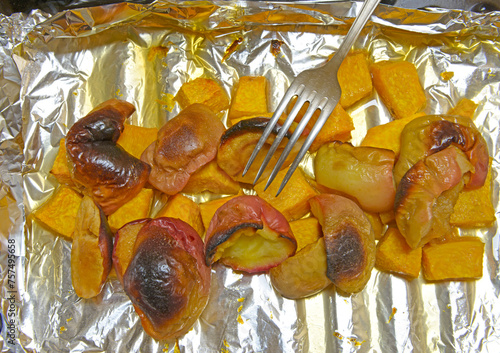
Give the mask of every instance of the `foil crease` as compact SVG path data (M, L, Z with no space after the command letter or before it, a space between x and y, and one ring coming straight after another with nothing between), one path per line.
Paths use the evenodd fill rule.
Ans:
M0 187L2 308L1 352L495 352L500 351L500 300L499 235L496 222L492 227L462 232L479 235L485 243L484 276L476 281L429 284L421 278L409 281L375 270L364 291L346 298L331 288L307 300L286 300L274 292L267 275L242 275L217 265L213 270L211 296L207 308L191 331L175 342L156 342L145 334L131 304L117 279L110 279L99 297L88 301L78 298L72 289L70 271L70 242L49 232L32 219L32 211L42 204L59 184L49 173L61 139L74 122L107 98L119 98L131 102L138 109L129 122L149 127L161 125L180 111L172 98L184 82L203 75L217 79L230 94L241 75L265 75L270 83L270 106L275 107L294 76L303 70L321 65L338 47L361 3L351 2L314 2L292 3L254 2L157 2L147 5L126 3L71 10L51 16L37 13L0 18L1 62L0 93L0 172L3 180ZM428 99L426 114L445 113L464 96L479 104L474 121L485 137L493 160L493 201L498 219L499 213L500 30L500 13L481 14L449 10L410 10L380 5L354 47L368 50L371 60L406 59L415 62ZM347 110L355 122L352 143L359 143L369 127L390 121L389 114L375 93ZM15 344L9 344L7 321L9 317L8 238L16 244ZM271 40L282 40L281 52L274 56L270 50ZM441 72L454 72L452 80L442 80ZM241 42L231 54L226 52L236 40Z

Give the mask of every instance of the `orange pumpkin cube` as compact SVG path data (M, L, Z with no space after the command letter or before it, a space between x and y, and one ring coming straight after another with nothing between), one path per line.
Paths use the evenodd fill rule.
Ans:
M199 207L203 225L206 230L210 222L218 208L219 208L228 201L237 196L242 195L241 190L237 195L219 198L202 203L199 204Z
M61 185L49 199L39 208L34 213L34 217L49 229L68 238L72 238L75 227L78 210L83 196L66 185Z
M462 98L457 104L456 106L450 109L447 113L449 115L456 115L468 118L473 119L475 111L476 111L478 104L471 100L466 98Z
M275 180L265 191L264 188L267 180L262 180L254 186L254 189L260 197L267 201L275 208L283 214L288 221L300 219L310 211L309 199L317 194L316 192L308 182L305 177L301 169L297 169L291 176L287 184L282 191L277 197L275 196L282 181L288 169L284 169L277 173Z
M128 124L124 124L124 129L116 143L120 145L123 149L136 158L140 159L141 155L148 146L157 139L158 129L156 128L149 128L133 125Z
M395 119L405 118L413 115L422 110L426 104L426 98L425 93L420 81L417 70L414 64L407 61L383 61L373 64L370 68L374 86L383 102Z
M312 217L309 217L297 220L296 220L289 223L290 227L295 238L297 242L297 248L296 252L298 252L302 249L308 245L313 243L322 236L321 226L316 218Z
M117 230L127 223L136 220L145 218L149 216L150 209L154 194L154 190L147 188L143 188L135 197L116 210L115 212L108 216L108 223L113 230Z
M73 183L68 165L66 149L65 142L65 138L62 138L59 143L59 150L51 170L50 172L60 183L64 184L73 185Z
M370 94L373 89L372 79L370 74L367 53L365 52L359 51L349 53L345 58L340 67L337 76L342 92L340 100L340 103L343 108L347 108Z
M181 194L176 194L168 199L167 203L165 205L158 213L155 218L163 217L167 217L176 218L181 220L187 223L196 230L200 237L203 237L205 230L202 220L200 210L198 204L189 198Z
M417 278L419 275L421 267L422 255L422 248L411 249L406 242L406 241L397 228L393 227L389 227L384 236L377 245L376 258L375 266L380 270L405 276L410 279Z
M422 257L422 267L424 278L429 281L453 280L476 279L482 277L483 271L483 266L484 244L478 237L461 237L455 240L443 243L430 243L424 246Z
M217 194L237 194L240 189L240 185L218 166L216 161L213 160L199 169L191 175L187 184L181 192L194 194L208 191Z
M222 111L226 110L229 106L229 98L226 92L219 83L212 79L200 77L191 81L184 83L179 90L175 98L181 107L183 109L194 103L199 103L208 106L215 114L220 115Z
M231 120L246 116L258 115L268 113L268 84L267 79L263 76L242 76L239 81L238 86L233 96L231 105L228 116Z

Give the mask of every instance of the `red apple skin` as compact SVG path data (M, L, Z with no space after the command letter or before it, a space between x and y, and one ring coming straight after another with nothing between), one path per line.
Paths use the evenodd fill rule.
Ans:
M125 291L130 298L145 330L150 336L157 340L173 339L185 335L200 316L208 301L210 286L211 273L210 268L204 264L204 250L203 243L197 232L188 224L178 219L163 217L149 220L139 231L134 246L133 257L123 277Z
M310 199L312 213L319 221L322 227L327 255L327 276L341 292L349 294L358 292L363 289L370 278L375 262L376 247L374 233L370 222L361 209L354 201L342 196L331 194L321 194Z
M243 195L231 199L218 209L212 219L208 227L205 238L205 259L207 266L211 266L215 262L214 258L219 246L230 239L233 234L238 230L244 228L269 229L276 233L278 238L282 238L291 243L292 251L287 255L290 256L294 254L297 246L296 240L286 219L280 212L260 197L251 195ZM272 262L257 268L241 268L234 262L231 267L235 270L251 273L259 273L264 272L279 264Z

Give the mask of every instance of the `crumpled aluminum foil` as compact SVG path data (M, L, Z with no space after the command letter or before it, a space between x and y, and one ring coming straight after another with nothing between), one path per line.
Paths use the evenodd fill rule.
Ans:
M0 139L0 207L2 310L1 352L500 352L500 254L498 226L466 232L479 235L485 243L484 274L481 280L430 284L421 279L410 281L374 270L366 289L348 298L329 289L307 300L289 301L274 292L266 275L242 275L220 266L214 267L210 303L192 330L175 342L156 342L144 333L132 306L117 279L109 280L100 297L89 301L78 298L72 288L70 274L70 243L42 228L31 216L32 211L46 201L58 184L49 172L56 155L59 141L71 125L99 103L113 97L129 100L137 109L130 122L148 127L159 126L180 111L171 99L183 83L202 74L217 79L229 93L241 75L265 75L270 81L271 107L275 107L293 77L305 69L320 65L337 49L361 3L352 2L325 2L283 3L261 2L156 2L150 5L118 4L63 12L50 17L39 12L0 18ZM428 98L427 114L445 113L464 96L479 104L474 120L487 141L493 161L493 200L498 219L499 174L500 68L500 13L481 14L445 10L417 11L380 5L354 47L369 50L371 60L404 59L415 62ZM376 93L347 110L356 124L352 142L359 143L369 127L391 120ZM270 51L270 42L275 39L284 42L277 56ZM453 71L453 78L445 81L439 74ZM241 38L241 42L231 54L225 51Z

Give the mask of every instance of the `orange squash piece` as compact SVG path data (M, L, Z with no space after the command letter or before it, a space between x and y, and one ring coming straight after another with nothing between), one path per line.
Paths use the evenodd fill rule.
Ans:
M423 247L422 267L424 278L429 281L453 280L476 279L482 277L483 271L483 266L484 244L478 237L460 237L453 241L442 243L430 243Z
M217 194L237 194L240 189L240 185L218 166L216 161L213 160L199 169L191 175L187 184L181 192L194 194L208 191Z
M108 216L108 223L113 230L117 230L127 223L136 220L145 218L149 216L149 214L154 194L154 190L147 188L143 188L134 198L126 203L122 206L115 212Z
M340 103L343 108L347 108L370 94L373 89L372 79L370 74L367 53L362 51L348 53L340 67L337 76L342 92L340 100Z
M168 199L167 203L165 205L158 213L155 218L163 217L167 217L176 218L181 220L187 223L195 229L200 236L200 237L204 237L205 228L201 216L200 209L197 203L185 196L181 194L176 194Z
M59 150L51 170L50 172L60 183L70 185L74 185L73 183L68 165L66 149L65 142L65 138L62 138L59 143Z
M65 185L61 185L49 199L39 208L34 213L34 217L40 222L52 231L53 231L68 238L72 238L75 227L78 210L82 199L82 196L71 188Z
M219 198L202 203L199 204L199 207L203 225L206 230L210 223L210 222L218 208L219 208L228 201L239 195L244 195L241 191L237 195Z
M265 191L264 188L267 182L266 178L254 185L254 189L260 197L267 201L275 208L283 214L288 221L300 219L310 211L309 199L317 194L316 192L308 182L303 174L302 170L298 169L293 173L287 184L282 191L277 197L275 196L282 181L288 169L284 169L277 173L275 180Z
M268 92L268 84L267 79L263 76L244 76L239 79L238 86L233 96L228 117L231 120L246 116L250 116L268 113L268 100L267 96Z
M214 113L218 115L229 107L229 98L226 92L219 83L212 79L200 77L191 81L184 83L179 90L175 98L183 110L184 109L193 103L199 103L208 106Z
M406 242L405 238L401 234L397 228L393 227L389 227L384 236L377 245L376 258L375 266L380 270L401 275L410 279L418 278L421 269L422 253L422 248L411 249Z
M308 245L313 243L322 236L321 226L318 220L314 217L309 217L297 220L296 220L289 223L290 227L295 238L297 242L297 248L296 252L298 252L302 249Z
M473 119L475 111L476 111L478 104L471 100L466 98L462 98L457 104L456 106L450 109L447 113L447 114L452 115L456 115L464 117L471 119Z
M365 212L365 216L367 217L371 224L374 231L375 240L379 240L383 237L384 233L384 227L385 229L384 223L383 223L379 213Z
M157 139L158 129L156 128L149 128L128 124L124 124L124 129L116 143L120 145L123 149L136 158L140 159L143 152L149 145Z
M382 61L371 65L370 69L374 86L383 102L390 112L394 119L399 119L409 117L421 111L426 106L426 98L425 93L419 79L418 73L414 64L407 61Z

